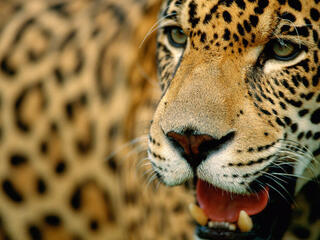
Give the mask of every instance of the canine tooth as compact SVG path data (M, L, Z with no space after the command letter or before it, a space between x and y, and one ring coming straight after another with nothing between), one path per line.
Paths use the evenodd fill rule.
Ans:
M251 231L253 227L253 223L251 217L243 210L241 210L239 216L238 222L237 223L239 228L241 232L247 232Z
M203 226L205 226L206 225L208 221L208 217L207 217L202 209L195 204L191 203L190 205L189 203L189 210L191 215L197 223Z

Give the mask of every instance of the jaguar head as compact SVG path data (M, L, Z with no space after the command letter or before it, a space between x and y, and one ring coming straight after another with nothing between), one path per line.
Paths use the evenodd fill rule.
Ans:
M169 186L178 185L190 180L194 181L196 190L196 206L192 208L201 215L196 232L196 239L281 239L290 220L291 204L295 195L306 182L319 174L320 142L320 116L319 17L319 1L280 0L276 1L256 0L172 0L164 3L160 16L157 43L158 73L163 94L156 110L150 130L149 155L153 168L161 182Z

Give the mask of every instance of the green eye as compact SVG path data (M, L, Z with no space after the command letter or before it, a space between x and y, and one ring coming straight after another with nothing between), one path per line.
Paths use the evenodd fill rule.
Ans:
M174 47L181 48L185 47L185 46L187 42L187 37L186 35L180 27L168 27L165 31L166 33L170 44L174 46Z
M293 59L299 54L301 50L298 45L288 41L280 40L276 40L271 42L270 46L272 53L272 57L277 60L284 61L288 61Z

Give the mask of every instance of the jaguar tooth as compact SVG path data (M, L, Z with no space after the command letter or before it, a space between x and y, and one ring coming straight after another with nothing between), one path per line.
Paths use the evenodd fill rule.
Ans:
M226 229L231 231L235 231L236 229L236 225L232 223L225 222L221 222L209 221L208 223L208 227L211 228L222 229Z
M253 223L251 217L243 210L241 210L239 216L239 218L237 224L241 232L247 232L251 231L253 227Z
M203 226L205 226L206 225L208 221L208 217L207 217L202 209L195 204L191 203L189 205L189 211L193 219L199 224Z

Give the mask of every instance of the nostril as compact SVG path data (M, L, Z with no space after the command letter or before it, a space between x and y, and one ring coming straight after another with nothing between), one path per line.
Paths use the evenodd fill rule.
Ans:
M209 154L220 149L223 146L234 138L235 132L231 132L219 139L213 138L212 136L205 134L191 134L190 131L187 131L182 134L172 131L167 133L168 138L172 144L176 149L188 162L195 169L202 161L206 159Z
M201 143L201 144L199 147L199 151L202 152L211 152L216 151L223 147L224 146L229 142L232 141L235 135L235 132L233 131L231 132L219 139L212 139L212 140Z

